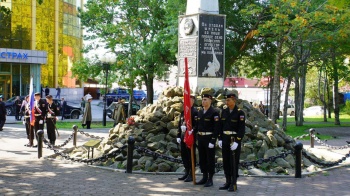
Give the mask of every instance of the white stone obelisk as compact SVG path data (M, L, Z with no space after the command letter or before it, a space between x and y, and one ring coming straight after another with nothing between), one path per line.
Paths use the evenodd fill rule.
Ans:
M182 16L179 16L179 30L178 53L178 81L177 85L183 86L184 82L184 59L188 58L189 78L190 87L193 92L197 93L204 87L208 87L216 89L223 88L224 79L225 55L225 31L226 15L219 15L219 4L218 0L187 0L186 15Z

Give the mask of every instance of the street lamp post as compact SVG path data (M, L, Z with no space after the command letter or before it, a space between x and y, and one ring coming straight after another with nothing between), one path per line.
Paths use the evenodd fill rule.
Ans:
M105 72L105 90L104 101L103 118L103 126L106 126L106 119L107 113L106 109L107 105L107 99L106 95L108 90L108 71L110 68L110 64L116 63L115 62L116 60L114 56L108 55L103 55L100 60L102 64L103 68Z

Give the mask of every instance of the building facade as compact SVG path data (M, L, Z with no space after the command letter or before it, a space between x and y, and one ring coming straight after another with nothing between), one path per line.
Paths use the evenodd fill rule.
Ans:
M82 31L79 18L77 16L78 8L82 6L82 0L45 0L40 4L35 0L6 0L0 2L0 54L4 54L0 59L0 82L5 80L8 85L0 88L1 93L7 98L18 95L27 95L30 76L34 77L34 85L36 91L40 91L41 86L47 86L51 88L62 87L76 87L77 81L73 78L70 69L74 61L81 59L82 39ZM9 54L20 54L25 53L29 55L28 60L6 55ZM41 59L46 55L46 60Z

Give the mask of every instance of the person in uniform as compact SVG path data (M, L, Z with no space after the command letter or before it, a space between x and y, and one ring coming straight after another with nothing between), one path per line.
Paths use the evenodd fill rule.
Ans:
M236 182L232 182L232 173L233 165L231 157L232 155L232 151L235 151L235 173L238 178L238 166L240 157L241 147L241 141L245 133L245 115L243 111L239 109L236 104L237 96L234 94L228 94L226 97L226 102L227 108L222 110L221 120L219 132L219 139L218 144L221 149L222 147L223 166L226 182L223 186L219 187L220 191L221 190L235 191L234 184Z
M0 97L0 131L3 131L3 127L6 121L6 115L7 115L5 103L2 100L3 96L1 94Z
M20 110L22 103L19 96L16 96L16 99L14 103L15 107L15 120L21 120L20 117Z
M203 109L198 112L197 125L197 129L198 133L197 138L198 143L199 163L201 171L203 175L202 179L195 184L197 185L204 185L204 187L208 187L213 186L213 176L215 172L215 145L218 133L219 123L219 113L211 106L212 100L212 96L208 94L202 94L202 103Z
M111 103L107 109L113 110L112 117L113 120L114 118L114 126L115 126L119 123L125 123L125 113L123 103L121 98L118 98L118 101L116 102Z
M193 180L192 176L191 167L192 169L191 154L191 149L187 147L185 141L184 143L184 139L186 128L184 116L184 112L182 112L180 116L180 118L178 126L177 141L181 146L181 156L185 170L185 174L181 177L177 179L179 180L183 180L186 182L190 182ZM191 116L192 128L195 129L196 127L196 119L198 115L198 110L193 106L196 98L194 98L196 97L191 95L190 98L191 102ZM194 157L196 157L195 154ZM194 140L195 142L195 137Z
M92 96L89 94L85 96L85 97L87 101L85 105L85 109L84 114L82 121L82 123L83 129L86 124L87 128L87 129L91 129L91 125L92 117L91 108Z
M39 92L38 92L34 94L35 98L34 106L34 110L35 122L34 127L36 139L38 142L38 139L37 134L38 130L43 130L44 128L44 119L46 115L46 103L42 98L41 100L41 96ZM36 145L32 147L37 147L37 145Z
M46 108L46 116L47 134L48 138L50 142L50 144L55 145L56 137L56 118L59 113L59 110L55 103L54 104L52 95L50 95L46 96L47 105Z
M33 146L34 133L33 126L31 126L30 121L30 109L29 96L27 95L24 100L23 103L23 107L22 107L24 115L24 123L26 130L27 138L29 141L29 143L24 146L31 147Z

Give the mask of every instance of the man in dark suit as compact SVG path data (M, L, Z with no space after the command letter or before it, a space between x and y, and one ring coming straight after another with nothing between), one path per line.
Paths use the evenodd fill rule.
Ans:
M6 114L7 116L5 104L2 100L2 97L4 96L0 95L0 131L3 131L3 127L5 123L6 119Z
M67 105L67 103L64 98L61 98L61 113L62 117L61 115L61 120L64 120L64 116Z

